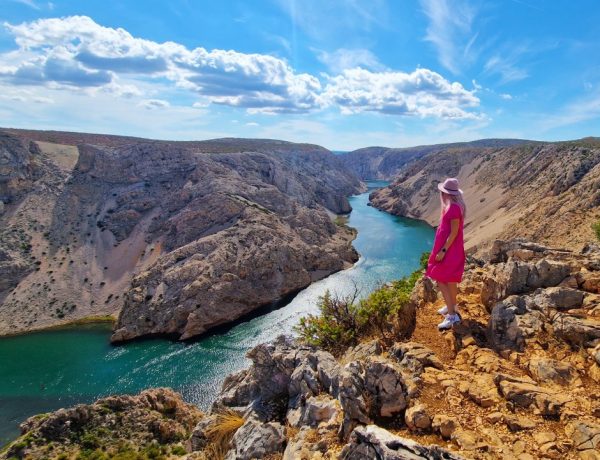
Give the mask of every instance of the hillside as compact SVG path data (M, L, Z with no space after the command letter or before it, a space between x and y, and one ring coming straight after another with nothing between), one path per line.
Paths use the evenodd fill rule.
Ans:
M390 186L373 192L370 198L373 205L392 214L422 219L433 225L439 222L439 193L435 185L446 177L458 177L466 199L468 210L465 228L466 246L472 250L481 249L495 237L504 238L525 237L541 243L575 249L594 238L590 224L600 219L600 140L592 137L578 141L551 143L530 143L512 147L450 148L430 153L402 168L397 178Z
M369 147L341 154L340 158L346 166L363 180L369 180L373 179L388 180L394 179L404 166L415 160L432 153L451 149L455 150L475 148L499 148L519 145L530 141L515 139L484 139L468 142L427 145L403 148Z
M353 263L358 257L350 243L356 235L349 229L332 223L331 214L351 211L346 196L361 190L361 182L330 152L318 146L265 140L223 139L201 142L171 142L89 134L4 130L0 137L0 335L21 332L98 316L119 315L114 341L152 334L168 334L184 339L198 335L215 326L232 321Z

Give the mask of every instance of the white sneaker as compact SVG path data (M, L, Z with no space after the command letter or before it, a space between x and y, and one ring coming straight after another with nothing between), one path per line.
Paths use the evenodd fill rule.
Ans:
M459 323L461 321L459 315L455 314L449 315L451 314L446 314L443 321L439 324L438 323L438 328L439 330L448 329L452 327L455 323Z
M440 315L444 315L444 316L448 314L448 308L445 304L443 307L437 310L437 311ZM455 312L458 312L458 305L456 305L455 308Z

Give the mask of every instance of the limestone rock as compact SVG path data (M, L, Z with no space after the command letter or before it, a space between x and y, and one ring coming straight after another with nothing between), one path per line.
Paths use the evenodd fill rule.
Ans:
M372 402L372 413L377 417L391 417L398 414L406 408L407 404L406 387L403 376L393 364L384 360L377 359L373 359L367 362L365 368L364 387Z
M500 392L507 400L520 407L527 408L531 407L538 413L542 415L555 416L560 414L562 406L568 402L569 398L554 390L535 385L533 381L526 379L511 377L503 374L499 374L494 378Z
M556 336L575 346L589 346L600 338L600 319L594 318L580 318L566 314L558 313L552 318L552 325Z
M354 347L348 349L345 353L342 359L343 362L348 362L360 360L365 360L373 356L379 356L382 352L382 348L379 340L375 339L357 345Z
M323 423L327 424L335 421L341 413L341 408L338 401L330 397L313 397L310 398L298 408L289 410L287 416L287 420L290 425L296 427L300 427L304 426L311 427L316 427Z
M370 460L375 458L382 460L458 460L463 458L438 446L427 446L421 445L411 440L395 436L386 430L375 425L369 425L365 427L358 427L353 431L349 441L344 447L339 456L339 460Z
M555 309L560 311L578 308L582 305L585 293L576 289L561 287L553 287L540 290L538 294L534 296L534 301L545 310Z
M445 439L450 439L455 430L460 427L460 423L455 418L442 414L436 414L433 419L432 426L433 430L440 433L441 437Z
M430 416L428 414L426 408L423 404L417 404L407 409L405 413L405 422L408 428L412 431L423 431L428 430L431 426L432 421Z
M279 452L283 452L285 446L286 440L283 426L277 422L263 423L251 419L246 421L243 426L238 429L234 435L231 442L232 447L225 456L225 460L250 460L258 458L263 458L268 455Z
M339 435L341 439L347 439L350 434L358 424L367 424L371 423L370 410L365 399L364 390L364 367L362 361L355 361L346 365L341 373L340 382L339 400L342 406L344 418L339 431Z
M509 429L514 432L517 431L530 430L536 427L536 423L532 420L526 417L515 415L511 415L504 418L505 422Z
M547 358L534 358L536 357L530 359L527 365L532 376L539 382L553 382L564 386L568 385L577 378L577 373L575 369L571 364Z
M591 451L600 449L600 424L587 420L577 420L579 421L574 421L567 425L565 431L568 436L574 441L575 447L578 451Z
M307 427L303 427L292 439L288 440L283 456L283 460L324 460L324 455L329 449L329 445L327 439L319 439L315 441L309 440L312 436L311 429Z
M391 354L395 356L403 368L411 370L413 372L421 372L426 367L433 367L437 369L443 369L443 365L434 352L424 345L414 342L404 342L394 344L391 350Z

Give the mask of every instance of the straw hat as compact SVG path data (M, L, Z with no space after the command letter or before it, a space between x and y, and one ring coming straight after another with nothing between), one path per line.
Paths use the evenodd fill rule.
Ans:
M447 178L443 183L439 183L437 186L440 191L450 195L459 195L463 193L459 186L457 178Z

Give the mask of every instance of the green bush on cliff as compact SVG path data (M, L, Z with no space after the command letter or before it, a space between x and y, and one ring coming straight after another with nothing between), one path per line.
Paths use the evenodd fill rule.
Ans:
M357 301L357 288L352 295L344 297L332 295L328 290L319 300L318 306L319 310L319 315L311 315L301 318L296 330L302 342L328 350L334 354L341 354L347 347L356 345L361 339L371 336L376 336L385 341L392 339L399 333L398 326L402 324L402 311L409 301L412 290L426 265L429 254L425 253L421 258L421 267L410 275L395 281L389 286L382 287L374 291L365 299Z
M592 229L593 229L598 240L600 240L600 220L593 224L592 225Z

